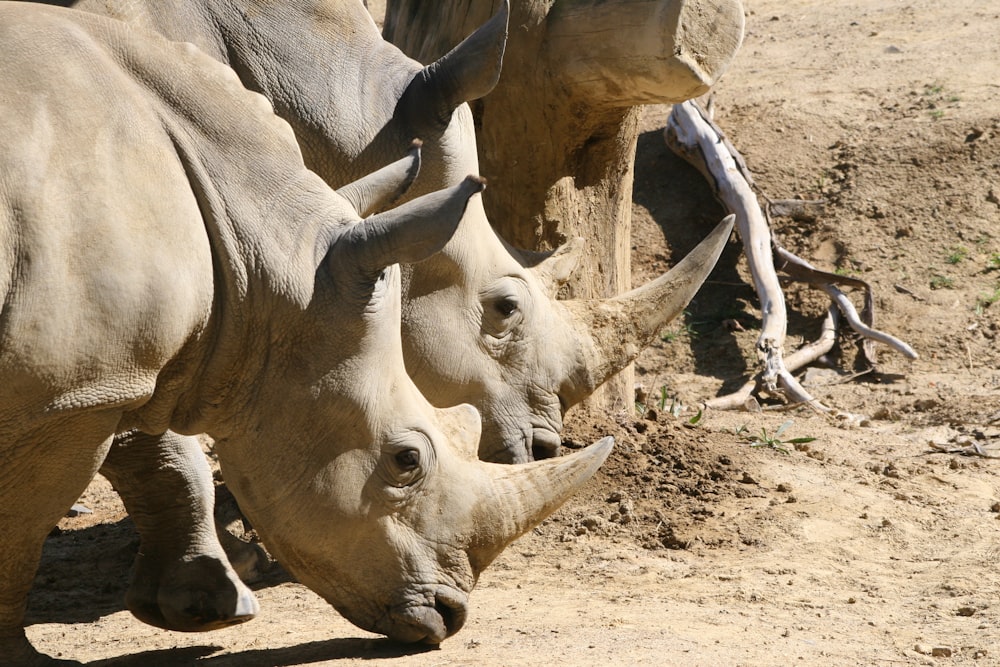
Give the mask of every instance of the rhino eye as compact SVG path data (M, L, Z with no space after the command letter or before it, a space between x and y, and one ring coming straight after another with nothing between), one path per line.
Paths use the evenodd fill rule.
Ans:
M503 298L495 302L495 309L504 317L509 317L517 310L518 304L516 300L512 298Z
M420 454L418 450L410 448L402 450L395 454L395 461L402 471L412 471L419 467L420 463Z

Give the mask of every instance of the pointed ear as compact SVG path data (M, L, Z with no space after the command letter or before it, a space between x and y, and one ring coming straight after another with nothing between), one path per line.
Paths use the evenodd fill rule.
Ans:
M337 193L347 199L362 218L387 209L401 197L410 187L419 173L422 141L415 139L407 156L337 190Z
M500 8L494 16L449 52L417 73L400 98L396 108L396 115L417 134L424 135L430 132L439 132L447 126L454 110L463 103L483 97L493 90L499 79L506 42L509 11L509 0L503 0Z
M389 211L372 216L348 228L337 238L331 251L331 261L352 261L362 272L377 273L391 264L419 262L441 250L451 238L464 214L469 198L485 189L485 180L476 176L469 176L458 185L420 197Z
M537 277L552 297L556 294L562 285L566 283L582 257L585 250L586 243L583 237L574 237L553 251L543 253L518 250L523 266L533 269Z

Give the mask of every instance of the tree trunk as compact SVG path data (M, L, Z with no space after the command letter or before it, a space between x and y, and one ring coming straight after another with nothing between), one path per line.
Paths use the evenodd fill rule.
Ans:
M706 92L730 62L742 39L743 12L740 0L513 0L503 69L499 83L490 95L473 103L482 174L490 180L483 200L496 231L512 245L531 250L551 250L572 237L584 237L588 250L567 288L569 297L610 297L630 289L631 209L635 151L638 135L639 103L678 102ZM447 52L499 9L501 0L387 0L384 36L421 63L430 63ZM631 367L606 384L603 396L595 394L590 406L619 410L633 405L633 375Z

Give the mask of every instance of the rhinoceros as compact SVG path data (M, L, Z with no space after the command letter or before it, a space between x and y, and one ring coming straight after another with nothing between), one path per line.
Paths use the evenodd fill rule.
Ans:
M406 367L424 395L439 408L467 401L479 408L484 426L478 455L485 460L519 463L556 454L564 413L622 367L687 303L715 262L729 228L723 225L667 275L617 299L556 301L554 297L584 249L579 238L545 256L517 251L493 232L478 196L469 202L462 225L441 252L420 263L403 266L403 342ZM126 20L192 44L233 67L247 87L264 94L293 128L307 164L335 188L360 177L394 157L403 143L420 136L428 160L410 191L415 195L454 185L478 168L474 129L467 101L487 94L498 79L506 37L507 3L503 2L495 17L436 63L423 67L383 40L365 7L356 0L77 0L74 7ZM212 563L217 575L207 578L203 567L188 579L202 582L206 599L232 597L232 575L211 536L211 480L197 440L167 433L160 436L134 431L118 438L101 471L113 480L143 536L142 553L129 594L129 607L142 619L164 627L189 630L213 628L211 620L164 600L162 568L182 568L175 549L155 536L186 531L204 544L199 563ZM166 505L157 499L184 484L190 505ZM147 455L154 447L160 454L155 460Z
M292 132L262 96L246 91L232 71L188 45L175 44L108 18L42 5L0 2L0 250L0 553L0 659L18 664L44 661L23 635L23 611L45 536L98 470L117 431L210 433L229 486L283 564L355 625L401 640L436 643L460 629L475 578L508 543L539 522L592 474L611 450L609 439L566 457L512 467L478 460L479 416L471 405L434 409L405 373L400 336L400 262L417 263L445 245L484 183L475 177L362 220L350 202L305 168ZM196 561L179 570L162 568L158 615L178 611L216 626L247 620L258 609L251 593L236 580L222 599L205 601ZM202 557L196 535L162 535L195 560ZM381 178L345 191L360 202ZM184 485L163 502L186 504ZM201 574L217 578L217 557ZM411 168L385 172L404 181Z
M406 367L423 394L439 408L466 402L478 407L484 422L480 459L519 463L556 454L565 413L632 360L688 302L713 266L712 252L719 241L677 271L612 300L556 300L554 296L584 250L583 239L574 239L548 255L518 251L504 242L493 230L478 197L469 203L462 226L441 252L423 262L403 267L403 342ZM422 139L425 165L410 191L412 197L453 185L478 169L475 130L467 102L486 95L498 81L507 34L508 5L504 1L493 18L440 60L424 67L384 40L361 0L76 0L74 7L143 25L174 40L192 42L208 54L231 65L247 88L263 93L295 131L307 166L337 188L391 161L412 138Z

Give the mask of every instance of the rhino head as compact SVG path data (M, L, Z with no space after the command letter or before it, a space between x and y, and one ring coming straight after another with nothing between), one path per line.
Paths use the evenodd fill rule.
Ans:
M260 379L237 389L234 401L244 409L227 412L227 421L217 432L217 450L227 483L280 562L354 624L401 641L437 643L458 630L465 620L467 599L479 574L506 545L541 521L591 476L612 449L610 438L574 455L517 468L478 461L479 415L469 404L438 410L424 398L405 372L400 337L400 275L396 262L418 262L438 251L454 231L470 198L478 200L483 181L471 177L446 191L427 195L392 210L343 227L323 230L316 254L319 260L310 289L291 290L299 296L248 329L269 332L266 354L237 356L247 365L263 363ZM379 187L348 188L349 201L357 201L357 192L376 192ZM405 176L406 168L387 171Z
M403 270L403 339L406 367L427 398L439 407L467 401L478 408L485 423L479 453L483 460L519 463L553 456L559 451L564 414L632 361L688 303L713 268L732 228L732 217L720 224L690 255L667 274L625 294L609 299L556 300L558 289L567 280L586 244L577 238L548 254L521 251L510 246L494 232L480 198L474 199L466 211L462 226L439 254ZM493 18L439 60L416 72L400 95L392 117L367 149L375 152L387 136L397 143L409 136L421 136L429 168L417 178L413 192L445 186L479 169L473 118L467 102L488 94L498 81L506 37L508 6L505 1Z
M584 400L600 385L630 363L670 320L683 310L716 262L733 226L733 216L728 217L671 271L650 283L613 298L556 300L555 295L583 242L568 243L538 265L514 258L519 252L507 252L492 231L482 227L480 236L496 240L495 245L471 240L450 243L436 259L410 267L404 306L404 352L410 374L429 400L438 406L467 401L479 408L485 425L478 455L484 460L518 463L555 456L560 448L563 417L568 409ZM452 253L464 249L457 261Z

